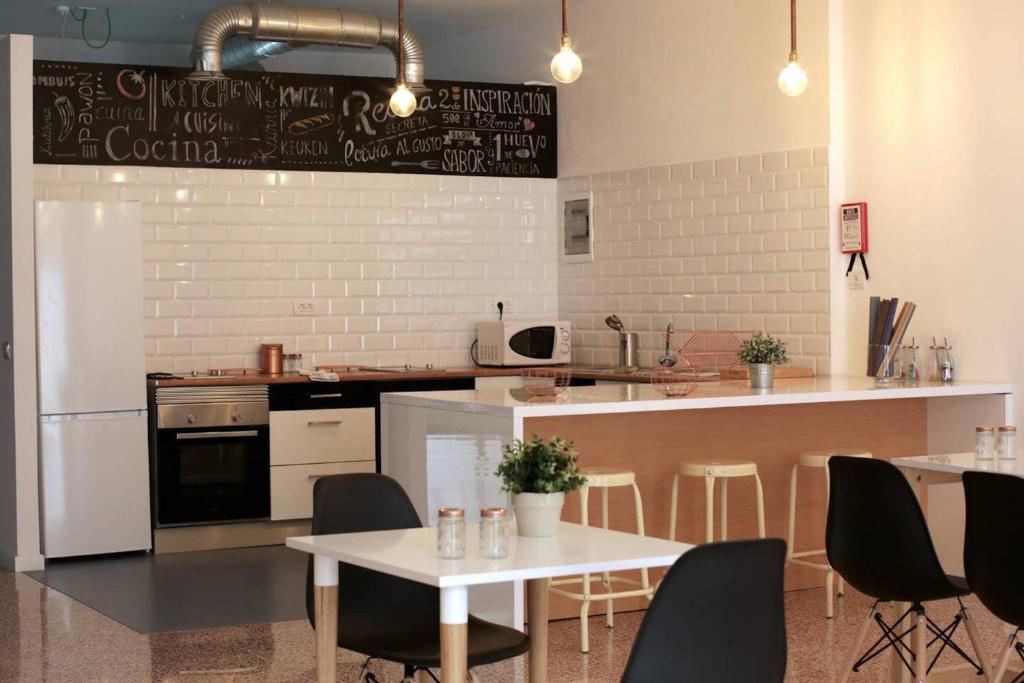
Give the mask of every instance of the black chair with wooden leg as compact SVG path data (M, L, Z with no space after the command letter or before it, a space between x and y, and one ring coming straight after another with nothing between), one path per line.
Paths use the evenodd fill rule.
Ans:
M339 570L338 646L367 656L359 681L377 681L367 666L373 658L404 664L406 681L417 673L440 667L440 596L437 588L370 570L341 563ZM319 478L314 487L313 535L419 528L422 524L409 498L397 482L386 476L374 474L345 474ZM468 628L468 663L470 668L504 660L528 652L530 642L528 636L519 631L479 619L470 614ZM313 595L313 563L310 557L306 581L306 602L309 621L315 627Z
M783 585L786 545L780 538L718 543L699 546L681 556L665 575L641 623L621 683L648 683L654 681L691 681L703 683L734 683L741 681L764 683L782 683L785 675L787 651Z
M1000 656L989 678L993 682L1001 682L1008 668L1011 655L1015 650L1024 660L1024 646L1017 640L1024 625L1024 593L1021 589L1021 582L1024 577L1024 546L1018 538L1024 525L1024 479L1003 474L979 472L964 472L963 477L966 506L966 521L964 555L964 565L967 578L973 592L987 609L1003 621L1016 628L1001 650ZM1024 680L1024 673L1013 679L1014 683Z
M851 673L892 647L917 681L923 682L946 647L953 650L977 669L979 675L988 671L987 661L971 615L961 600L971 592L965 579L947 575L939 562L922 511L910 484L898 469L884 460L836 456L830 459L830 494L826 534L826 546L829 563L852 587L875 600L856 638L851 655L837 682L845 683ZM923 603L954 598L959 604L959 610L952 623L941 629L927 614ZM883 603L910 603L910 608L893 623L887 623L878 609ZM965 624L969 637L981 666L953 641L953 635L961 623ZM865 653L859 654L873 622L883 633ZM937 642L942 643L930 664L927 659L927 646ZM913 646L906 644L907 637L912 637Z

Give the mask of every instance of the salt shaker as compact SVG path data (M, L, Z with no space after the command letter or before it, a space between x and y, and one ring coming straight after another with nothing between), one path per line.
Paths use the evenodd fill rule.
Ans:
M438 557L446 559L462 559L465 555L465 517L464 510L460 508L440 508L438 512L437 541L437 549Z
M479 536L479 548L480 556L485 558L498 559L507 557L509 552L509 518L507 509L500 508L484 508L480 513Z
M955 375L953 358L952 353L953 347L949 344L947 339L944 338L944 343L940 346L933 337L933 343L930 349L932 353L932 362L931 373L929 379L932 381L939 381L945 383L953 382Z
M993 427L989 426L978 426L976 429L976 445L975 454L977 460L990 460L994 458L995 444L995 431Z
M902 355L902 377L908 381L916 381L920 380L920 369L917 356L920 347L916 342L915 338L910 345L905 345L901 347Z
M999 458L1005 460L1012 460L1016 458L1015 442L1017 429L1015 426L1009 426L1005 425L998 428L996 444L996 450Z

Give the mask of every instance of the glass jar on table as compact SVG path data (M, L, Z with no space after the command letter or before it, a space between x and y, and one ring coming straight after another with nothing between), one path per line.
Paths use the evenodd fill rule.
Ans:
M992 460L995 455L995 446L996 440L994 427L989 426L978 426L976 429L976 439L975 454L977 460Z
M499 559L507 557L509 553L509 517L506 508L486 508L481 510L479 528L479 551L481 557L492 559Z
M1016 457L1016 449L1015 444L1017 429L1015 426L1004 425L999 427L997 431L996 442L996 452L1000 460L1014 460Z
M466 539L464 510L460 508L441 508L438 512L437 541L437 556L444 559L462 559L465 555Z

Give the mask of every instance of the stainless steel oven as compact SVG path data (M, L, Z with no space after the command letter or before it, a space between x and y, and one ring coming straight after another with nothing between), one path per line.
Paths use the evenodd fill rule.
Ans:
M155 527L209 524L270 519L269 403L267 385L214 387L158 387L155 392L155 427L153 437L152 487Z

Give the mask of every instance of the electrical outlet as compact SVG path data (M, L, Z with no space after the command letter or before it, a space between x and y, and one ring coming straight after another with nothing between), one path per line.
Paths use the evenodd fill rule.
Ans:
M847 276L847 285L849 290L863 290L865 287L865 279L863 273L855 270Z
M314 316L320 314L320 306L318 302L311 300L302 300L293 302L293 314L296 316Z
M512 313L513 309L511 301L505 300L498 302L503 307L502 312L505 315Z

